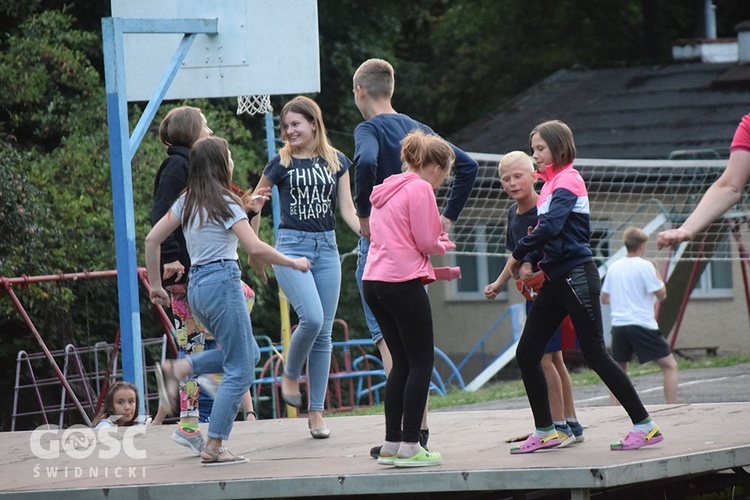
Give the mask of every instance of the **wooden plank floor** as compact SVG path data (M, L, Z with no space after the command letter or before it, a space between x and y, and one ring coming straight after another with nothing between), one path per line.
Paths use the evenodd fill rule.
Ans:
M92 498L266 498L408 493L556 489L570 489L574 496L586 491L703 473L750 465L750 403L716 403L708 404L647 406L666 437L663 443L630 452L611 452L608 444L624 436L631 426L621 407L580 407L579 418L585 427L585 441L563 449L548 450L520 456L510 456L507 439L532 431L533 425L529 409L446 412L432 411L430 449L440 451L445 459L441 466L410 470L379 466L369 455L370 447L379 443L383 435L383 416L327 417L332 433L329 440L312 440L303 419L264 420L257 422L238 422L227 445L233 452L246 456L250 463L223 467L201 467L199 459L170 440L174 426L140 428L138 434L123 435L121 446L99 442L84 459L61 449L56 458L40 458L40 449L53 455L55 442L71 442L74 434L50 433L40 440L37 432L0 433L0 494L21 498L87 499Z

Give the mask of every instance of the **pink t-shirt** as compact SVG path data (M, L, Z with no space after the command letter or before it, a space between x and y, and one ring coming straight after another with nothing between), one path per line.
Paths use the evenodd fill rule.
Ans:
M740 123L736 130L731 144L730 151L741 150L750 152L750 114L747 114L742 118Z

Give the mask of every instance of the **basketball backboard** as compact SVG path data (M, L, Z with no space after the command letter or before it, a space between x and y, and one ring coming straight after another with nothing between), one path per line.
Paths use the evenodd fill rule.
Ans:
M218 18L218 35L198 34L164 99L231 97L243 95L312 93L320 90L317 0L112 0L112 18L161 19ZM184 35L177 34L124 33L124 50L127 99L131 101L148 101Z

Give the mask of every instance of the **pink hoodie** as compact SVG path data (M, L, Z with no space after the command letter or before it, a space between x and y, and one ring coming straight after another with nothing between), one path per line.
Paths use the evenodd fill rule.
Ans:
M391 282L404 282L420 277L425 284L435 281L435 273L429 259L429 255L440 255L456 247L442 230L441 220L432 186L416 173L408 172L390 176L381 184L375 187L370 197L372 208L370 217L371 243L364 271L363 280Z

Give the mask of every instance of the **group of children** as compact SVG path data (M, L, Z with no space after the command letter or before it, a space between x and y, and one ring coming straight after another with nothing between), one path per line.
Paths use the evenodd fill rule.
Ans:
M176 297L164 288L169 280L187 282L187 299L191 314L217 341L219 349L205 350L156 366L161 406L170 411L181 382L198 374L224 373L210 415L206 441L192 446L206 466L246 462L223 447L244 395L251 385L258 354L241 282L237 251L238 242L248 251L250 265L261 270L265 264L273 265L280 285L301 319L286 357L281 389L285 403L302 406L299 382L303 364L307 362L309 430L313 438L326 438L331 434L322 417L331 351L331 331L341 279L335 236L335 208L338 203L347 226L362 235L356 275L373 339L381 353L386 370L384 442L370 452L382 465L418 467L441 464L441 454L427 449L426 407L433 364L433 325L426 285L438 279L459 278L459 269L433 269L429 258L455 248L447 234L467 200L477 174L477 162L425 126L391 108L394 80L393 66L377 58L363 63L353 77L354 101L366 120L355 129L355 198L349 188L350 161L328 143L320 109L310 98L296 97L281 111L282 151L268 163L253 194L239 198L232 190L233 163L227 141L212 136L203 116L200 136L181 155L189 160L189 176L146 238L146 259L152 303L174 307ZM664 440L625 373L611 357L603 341L599 275L589 244L589 205L585 182L574 168L575 146L571 130L559 120L539 124L529 135L531 156L519 151L506 154L498 167L503 188L515 201L508 214L507 249L512 253L499 277L484 290L491 300L514 278L527 299L528 316L516 354L534 418L535 431L510 453L526 453L583 441L583 429L576 416L570 379L560 353L559 326L569 316L585 359L606 384L631 418L634 426L624 439L611 445L611 450L633 450ZM259 240L256 234L259 214L274 184L280 188L282 215L276 249ZM117 385L100 421L130 414L135 388ZM451 195L441 215L433 193L453 170ZM163 247L178 232L183 237L185 254L168 262ZM662 299L656 280L650 280L645 290ZM537 177L546 181L539 194L533 189ZM632 347L622 347L622 356L631 354ZM642 329L654 332L650 321ZM116 423L133 422L123 416Z

